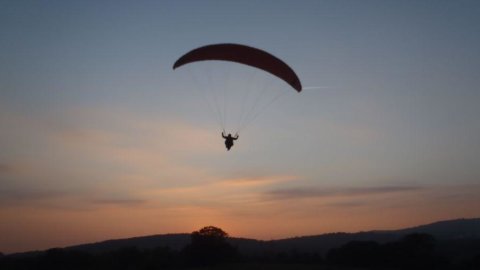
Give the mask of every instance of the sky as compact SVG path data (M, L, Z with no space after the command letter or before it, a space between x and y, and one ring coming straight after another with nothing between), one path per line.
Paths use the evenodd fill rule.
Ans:
M192 232L204 226L214 225L237 237L272 239L341 231L351 232L376 229L394 229L447 219L479 217L480 195L480 73L480 1L83 1L0 1L0 252L9 253L153 234ZM305 88L298 94L281 80L263 72L230 63L199 63L173 70L172 65L183 54L197 47L217 43L240 43L265 50L286 62L297 74ZM231 151L226 151L212 100L224 101L222 107L241 108L243 103L235 94L265 91L276 95L259 106L258 115L241 133ZM233 115L230 110L225 118L227 132L234 132ZM212 86L234 96L225 98L222 93L204 91Z

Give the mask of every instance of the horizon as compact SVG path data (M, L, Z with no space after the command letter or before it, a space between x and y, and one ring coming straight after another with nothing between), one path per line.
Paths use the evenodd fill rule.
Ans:
M304 1L297 3L288 0L255 2L181 1L0 1L0 186L0 252L8 253L162 232L191 232L206 224L215 224L230 234L253 238L276 239L286 236L320 234L333 231L359 231L374 227L387 229L400 228L442 220L479 217L479 210L471 206L480 205L480 90L480 52L480 1ZM253 67L224 61L205 61L171 69L176 60L194 48L217 43L242 44L263 50L282 60L297 74L304 89L299 93L283 80ZM241 130L233 148L227 151L221 133L223 128L229 134Z
M480 220L480 216L475 218L461 218L446 220L441 220L430 223L424 224L419 224L409 227L396 228L388 229L377 229L373 228L369 230L353 231L338 231L326 232L318 234L299 235L291 236L287 236L280 238L263 239L261 238L252 238L240 236L234 236L227 233L229 231L225 231L228 235L228 238L243 239L261 241L272 241L285 240L297 238L307 237L311 237L334 234L342 234L375 233L379 233L394 232L399 230L412 229L418 227L428 226L440 223L453 222L468 220ZM54 248L67 248L85 245L96 244L112 241L122 240L126 240L138 238L161 236L170 235L191 235L192 232L186 232L170 233L169 232L156 234L146 235L131 236L122 238L106 239L101 239L94 242L76 243L66 246L57 246L51 247L44 249L30 250L8 253L4 253L4 255L18 254L32 252L43 251ZM215 225L206 225L205 227Z

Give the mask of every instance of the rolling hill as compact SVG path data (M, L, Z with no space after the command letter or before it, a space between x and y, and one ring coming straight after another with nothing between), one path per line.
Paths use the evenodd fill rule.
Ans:
M237 247L240 252L246 255L275 253L280 252L290 252L293 250L300 252L314 252L323 254L332 248L338 247L350 241L375 241L381 243L397 240L403 236L414 232L431 234L437 241L442 242L465 240L480 240L480 218L472 219L461 219L442 221L424 225L396 230L381 230L351 233L338 232L311 236L304 236L284 239L264 241L260 240L233 237L228 240L233 246ZM184 233L182 234L171 234L144 236L122 239L110 240L94 243L83 244L67 247L64 249L73 250L77 250L95 253L111 251L126 247L136 247L140 249L149 249L157 247L168 247L174 250L180 250L190 242L190 234ZM35 254L40 252L32 252L22 253L22 255Z

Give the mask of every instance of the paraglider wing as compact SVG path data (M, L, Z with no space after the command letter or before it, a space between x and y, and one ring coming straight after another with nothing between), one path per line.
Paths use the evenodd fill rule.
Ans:
M283 80L299 92L302 90L302 86L298 77L293 70L286 63L274 56L262 50L244 45L234 44L214 44L201 47L193 50L180 57L174 64L173 69L175 69L183 65L198 61L217 60L236 62L258 68L274 75Z

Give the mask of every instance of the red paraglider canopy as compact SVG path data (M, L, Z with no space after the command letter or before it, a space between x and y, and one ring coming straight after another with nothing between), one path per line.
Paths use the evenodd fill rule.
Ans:
M260 49L238 44L214 44L201 47L193 50L180 57L174 64L173 69L175 69L186 64L199 61L214 60L219 60L235 62L258 68L270 73L278 77L286 82L293 87L296 91L300 92L302 89L301 83L298 77L293 70L284 62L278 58Z

